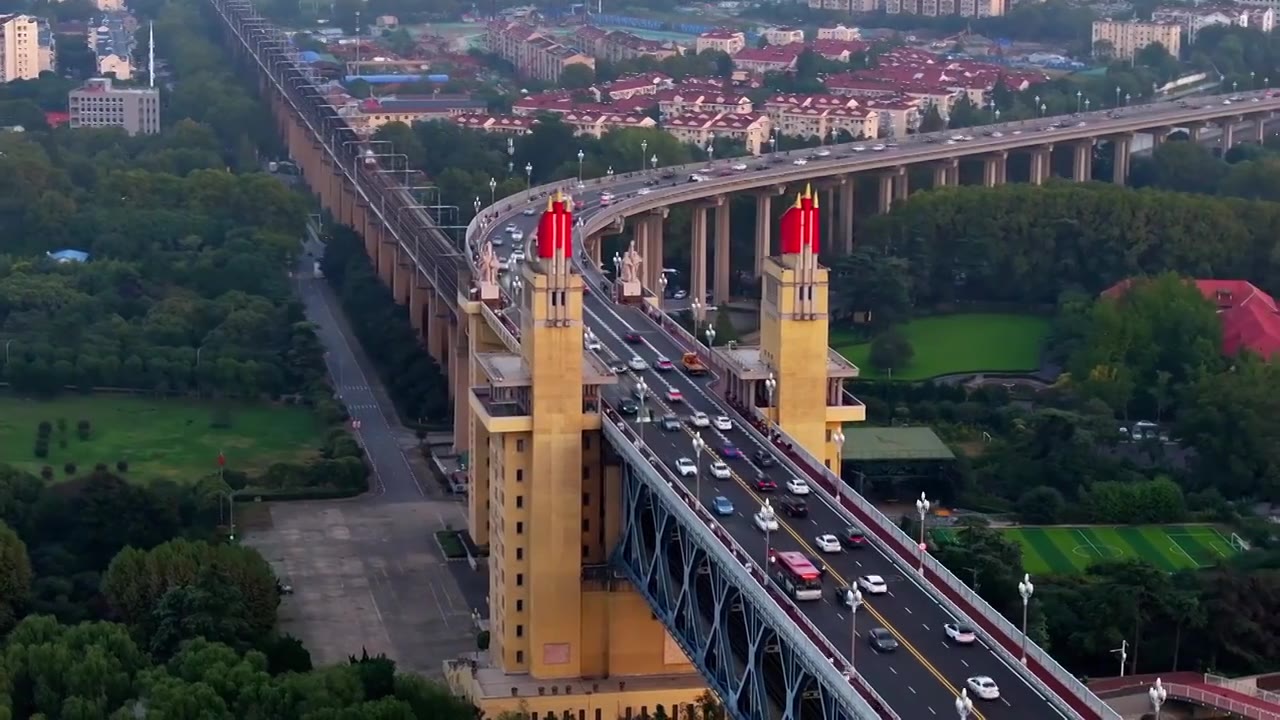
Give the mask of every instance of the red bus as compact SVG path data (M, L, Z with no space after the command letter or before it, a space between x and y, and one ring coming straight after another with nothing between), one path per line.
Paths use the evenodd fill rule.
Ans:
M822 598L822 574L804 553L795 551L773 551L771 555L771 573L778 584L797 600L816 600Z

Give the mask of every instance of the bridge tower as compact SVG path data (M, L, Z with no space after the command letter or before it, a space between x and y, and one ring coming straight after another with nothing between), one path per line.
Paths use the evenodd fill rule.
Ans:
M601 390L619 381L597 357L584 349L584 282L572 266L573 224L565 197L550 198L532 241L533 251L511 287L512 305L495 313L493 302L471 301L466 311L473 319L469 389L471 443L469 528L476 542L489 548L490 645L486 665L454 663L446 670L451 684L493 718L503 711L606 720L666 707L693 702L706 685L638 593L608 566L622 532L623 512L620 468L601 436ZM496 276L490 264L478 263L477 298ZM510 330L519 327L518 342Z

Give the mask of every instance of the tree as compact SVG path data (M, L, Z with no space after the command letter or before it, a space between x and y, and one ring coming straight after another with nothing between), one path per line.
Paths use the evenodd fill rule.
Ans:
M11 528L0 521L0 636L14 626L30 596L32 581L32 571L25 544Z
M1183 392L1175 430L1178 437L1196 448L1194 467L1200 487L1217 487L1227 497L1252 497L1271 500L1280 499L1280 446L1275 439L1280 437L1280 368L1247 355L1236 359L1229 371L1219 373L1201 372Z
M1018 514L1023 523L1035 525L1051 525L1061 522L1066 503L1065 499L1061 491L1054 487L1040 486L1027 491L1018 499L1017 506Z
M895 369L902 369L909 366L914 354L914 350L908 338L899 329L891 328L872 339L870 350L870 362L877 370L891 372Z
M948 123L942 117L936 104L930 104L927 108L918 126L917 132L922 133L930 133L940 131L946 129Z
M591 66L580 63L575 63L569 65L562 70L559 81L560 87L572 90L577 90L589 88L595 83L595 70Z
M848 321L860 314L866 314L866 321L874 327L886 327L908 319L911 303L911 280L907 261L874 248L857 246L852 253L834 260L831 271L831 295L833 319Z

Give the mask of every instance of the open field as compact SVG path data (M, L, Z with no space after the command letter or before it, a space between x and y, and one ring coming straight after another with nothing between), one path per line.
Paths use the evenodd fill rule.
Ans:
M65 463L74 462L82 471L102 462L113 468L120 459L129 462L127 477L142 481L164 478L187 483L216 470L219 451L225 453L227 468L256 473L274 462L306 459L316 453L324 429L306 408L255 404L203 402L191 399L160 399L110 395L94 395L35 400L0 395L0 461L38 473L43 465L50 465L61 478ZM33 452L39 422L48 421L54 425L47 459L36 458ZM90 421L90 439L81 441L76 430L79 420ZM58 419L65 420L66 433L58 431Z
M1039 367L1041 354L1050 331L1049 319L1039 315L968 313L921 318L908 323L900 328L914 347L914 358L910 366L892 373L895 379L920 380L949 374L969 372L1008 372L1031 371ZM833 328L830 340L832 347L861 368L862 378L884 377L872 368L869 360L870 343L855 343L852 334Z
M1003 531L1022 546L1024 570L1034 575L1072 573L1082 571L1096 561L1129 558L1142 558L1156 567L1169 572L1213 565L1237 552L1226 535L1216 527L1207 525L1170 525L1166 526L1062 526L1040 527L1029 526L1009 528Z

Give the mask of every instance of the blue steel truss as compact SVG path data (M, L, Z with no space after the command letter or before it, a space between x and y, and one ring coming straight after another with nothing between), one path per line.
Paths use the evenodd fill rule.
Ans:
M622 457L624 532L614 559L721 699L732 716L739 720L866 720L897 717L883 703L875 710L781 606L779 597L766 590L753 564L735 554L626 435L625 431L606 420L603 431Z

